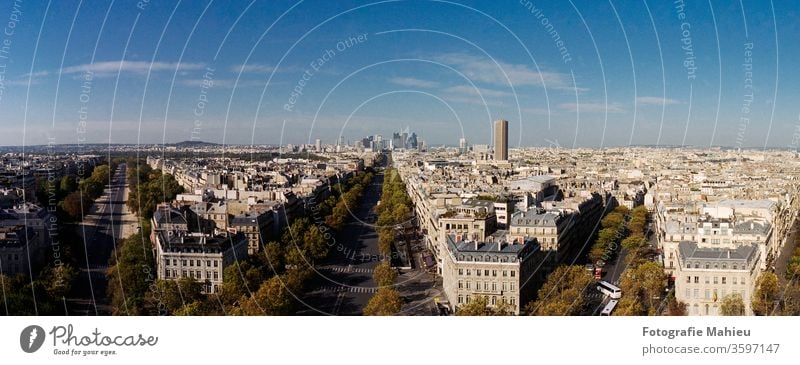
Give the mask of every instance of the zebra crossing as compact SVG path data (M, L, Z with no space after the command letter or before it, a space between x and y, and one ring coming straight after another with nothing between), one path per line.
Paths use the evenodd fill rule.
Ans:
M601 293L597 291L593 290L586 295L586 298L592 300L600 300L604 298L604 294Z
M371 273L375 270L368 268L361 268L349 266L343 267L345 266L335 266L334 267L330 267L326 268L328 269L335 272L344 273Z
M348 292L355 293L367 293L371 294L376 292L378 288L370 287L349 286L331 285L326 285L328 286L323 286L312 292L313 293L331 292L336 293Z

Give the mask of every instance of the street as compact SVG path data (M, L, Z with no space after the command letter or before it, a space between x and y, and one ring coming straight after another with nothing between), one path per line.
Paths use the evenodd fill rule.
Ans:
M127 189L126 166L123 162L111 176L111 184L107 186L102 196L96 200L90 209L85 215L82 223L78 226L79 236L83 237L85 266L81 267L74 291L74 297L67 299L67 307L70 315L110 315L110 307L108 303L106 292L107 281L106 274L109 259L117 244L125 237L131 233L136 221L135 217L130 213L125 203L128 195Z
M351 210L354 216L337 237L331 248L331 255L323 264L316 267L316 273L313 279L313 289L301 299L302 309L296 314L305 315L361 315L364 307L372 296L378 289L372 277L374 269L382 260L378 247L378 233L375 226L377 219L375 209L380 199L384 173L375 173L373 181L367 188L358 206ZM438 293L434 288L436 280L422 270L408 270L397 277L395 286L405 302L403 311L430 315L431 295Z

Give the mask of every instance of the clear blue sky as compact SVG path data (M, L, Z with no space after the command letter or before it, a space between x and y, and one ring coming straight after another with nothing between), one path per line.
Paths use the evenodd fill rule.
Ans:
M796 147L800 125L798 1L692 1L684 7L672 1L334 1L153 1L139 8L136 1L73 1L9 2L0 5L1 40L0 145L59 143L160 143L191 139L234 144L333 142L340 134L349 140L368 134L388 136L407 125L431 145L457 144L462 135L471 143L490 144L492 119L508 119L511 146L613 146L635 144L764 147ZM203 89L204 77L213 81L211 89Z

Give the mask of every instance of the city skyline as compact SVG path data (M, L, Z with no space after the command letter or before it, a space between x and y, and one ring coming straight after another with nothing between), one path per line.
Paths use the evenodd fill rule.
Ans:
M679 145L778 148L796 146L800 129L800 111L794 105L798 48L791 40L794 11L785 4L746 2L724 6L677 2L627 5L575 2L569 7L525 1L499 4L428 2L411 5L407 2L351 3L280 2L220 5L213 3L131 5L103 3L93 7L75 3L27 4L2 50L1 145L29 145L53 143L159 143L194 139L223 144L313 143L330 135L388 135L397 123L420 131L429 145L457 145L461 136L475 144L489 144L493 119L509 119L509 147L533 146L594 147L637 145ZM431 13L450 15L446 17L413 16ZM412 16L393 18L398 11ZM14 12L13 3L1 11ZM508 40L500 47L493 40Z

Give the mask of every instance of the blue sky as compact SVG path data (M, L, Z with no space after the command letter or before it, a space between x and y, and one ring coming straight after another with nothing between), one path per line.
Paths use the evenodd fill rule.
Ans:
M456 144L463 135L470 143L490 144L492 119L508 119L511 145L536 146L707 145L796 148L800 124L798 30L798 1L693 1L684 5L670 1L418 1L153 1L139 7L135 1L100 1L4 2L0 7L0 43L8 58L0 58L0 145L59 143L161 143L194 139L227 144L333 142L341 135L350 140L369 134L389 135L407 125L431 145Z

